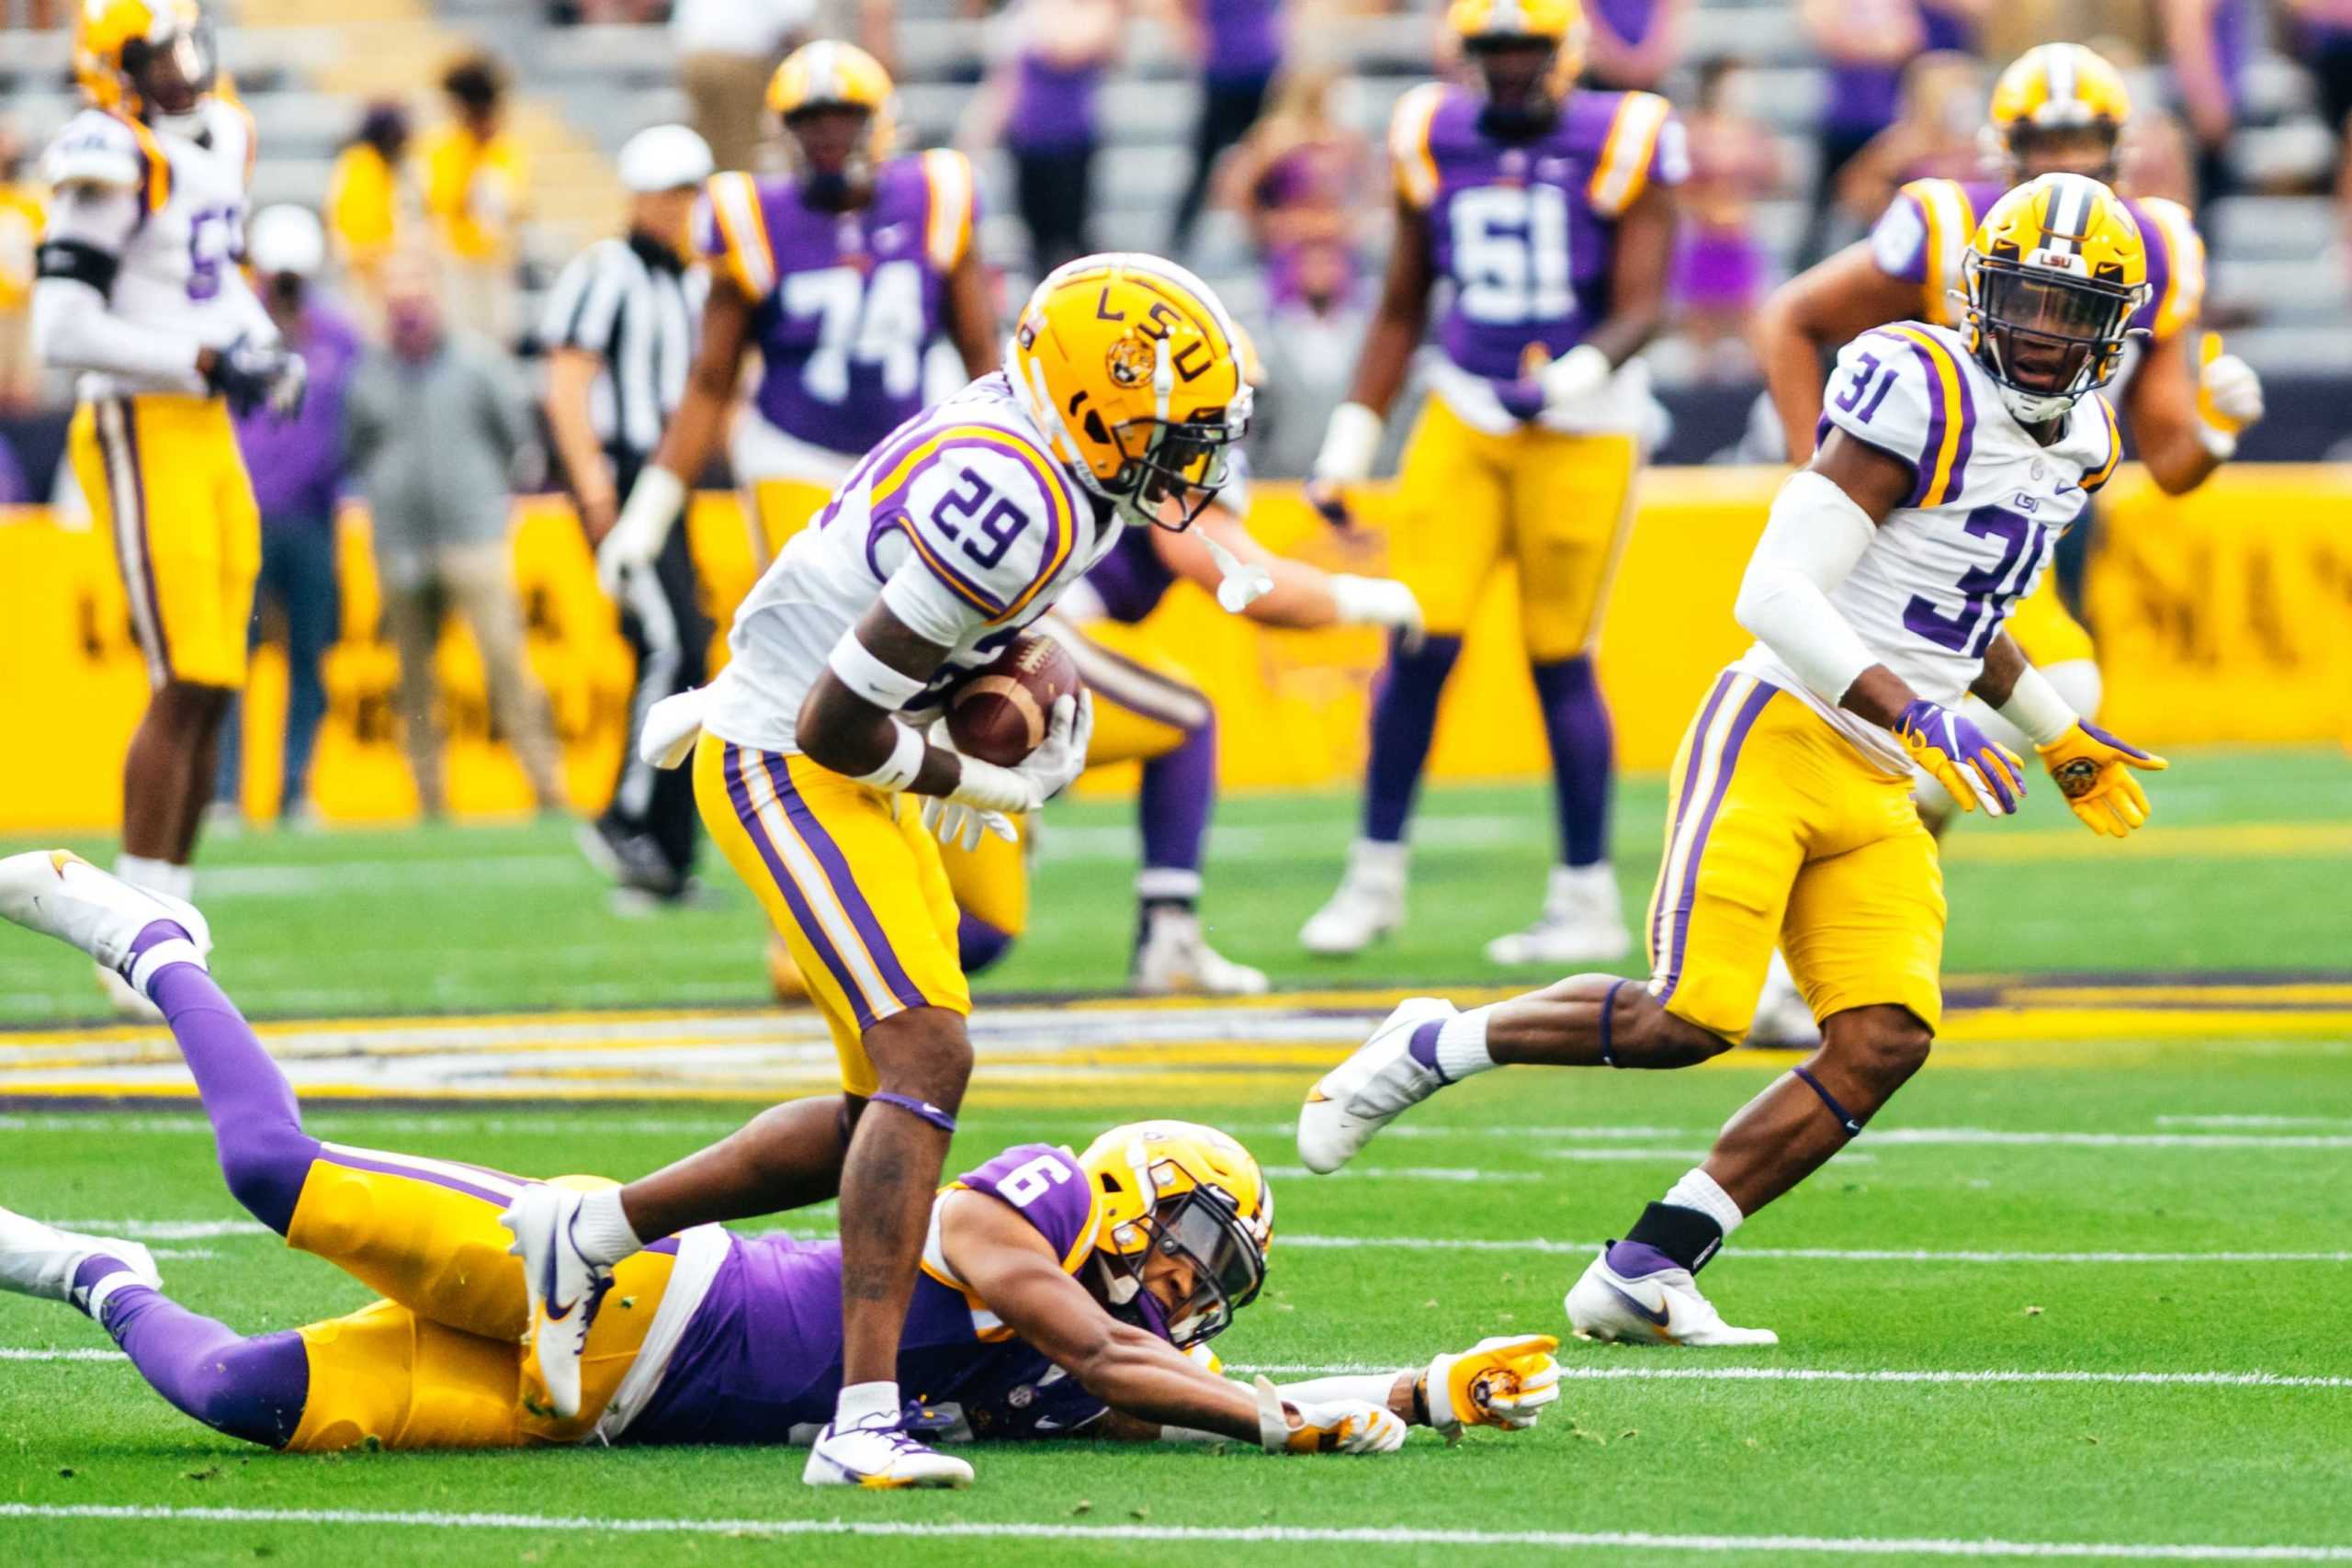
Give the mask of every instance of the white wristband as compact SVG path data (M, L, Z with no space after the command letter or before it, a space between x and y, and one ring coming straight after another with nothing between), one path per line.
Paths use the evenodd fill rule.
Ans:
M1360 483L1368 477L1382 437L1385 423L1382 416L1362 403L1348 401L1334 408L1328 421L1326 434L1315 462L1312 476L1317 480L1343 483Z
M648 465L637 478L613 531L632 538L644 537L650 554L658 551L684 504L687 494L686 484L677 476L657 465Z
M959 754L961 772L957 785L944 797L947 800L984 810L1014 813L1035 810L1044 803L1035 782L1022 772Z
M857 777L856 782L888 793L903 791L917 776L927 755L928 746L922 734L910 726L893 721L896 739L890 754L882 764L867 774Z
M1398 581L1333 572L1327 580L1339 624L1351 626L1400 626L1409 623L1417 607L1409 587Z
M888 712L897 712L924 690L924 682L890 667L865 647L854 628L840 638L828 657L828 667L845 687L861 698Z
M2039 747L2050 745L2064 738L2079 721L2078 716L2042 672L2028 664L2018 677L2008 699L1996 710Z

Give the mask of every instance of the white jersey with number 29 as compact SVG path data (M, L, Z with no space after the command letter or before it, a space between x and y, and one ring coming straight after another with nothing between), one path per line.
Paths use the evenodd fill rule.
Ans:
M2110 477L2121 450L2115 413L2101 395L2093 391L2074 404L2056 440L2043 446L2007 412L1996 385L1953 330L1913 321L1874 329L1841 349L1826 392L1821 436L1833 427L1903 463L1915 476L1907 502L1883 520L1852 571L1827 597L1872 653L1924 697L1947 706L1958 703L1981 671L1984 654L2016 603L2032 591L2048 567L2054 543L2088 508L2088 496ZM1908 771L1908 755L1893 735L1817 694L1770 649L1759 643L1736 666L1807 702L1871 760L1894 773Z

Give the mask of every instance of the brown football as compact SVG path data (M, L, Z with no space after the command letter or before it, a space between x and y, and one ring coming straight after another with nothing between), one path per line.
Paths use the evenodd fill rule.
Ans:
M1045 741L1053 705L1061 695L1077 695L1082 684L1075 660L1053 637L1036 633L1023 633L993 660L952 688L947 697L946 720L950 739L962 753L1001 766L1015 766L1027 759Z

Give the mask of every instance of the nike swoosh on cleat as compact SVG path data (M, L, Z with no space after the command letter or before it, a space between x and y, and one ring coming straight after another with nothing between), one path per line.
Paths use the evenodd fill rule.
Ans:
M1608 1290L1622 1303L1643 1319L1662 1329L1668 1325L1669 1313L1665 1309L1652 1309L1617 1286L1604 1282Z

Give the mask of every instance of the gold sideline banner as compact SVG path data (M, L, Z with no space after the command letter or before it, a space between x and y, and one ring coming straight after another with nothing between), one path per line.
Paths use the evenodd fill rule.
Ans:
M2312 465L2227 468L2193 497L2168 499L2129 468L2109 489L2086 594L2107 674L2107 716L2120 732L2155 745L2352 739L2352 471ZM146 695L109 539L33 509L0 510L0 720L21 759L0 793L0 831L105 829L119 819L121 757ZM1707 680L1747 644L1729 609L1779 470L1658 469L1643 479L1640 517L1607 604L1600 665L1627 770L1662 770ZM1374 632L1268 633L1223 615L1206 596L1182 586L1147 626L1217 701L1225 783L1236 788L1348 784L1363 761L1366 702L1382 649ZM514 546L533 664L551 696L574 804L600 806L618 764L628 660L567 505L536 498L517 504ZM330 708L313 766L313 798L334 821L397 821L416 808L394 730L395 656L377 630L379 603L363 512L341 520L342 636L325 663ZM1520 651L1514 587L1506 574L1493 584L1447 694L1431 766L1437 778L1532 778L1545 771L1542 727ZM453 618L436 657L449 740L449 799L459 815L518 813L529 808L526 781L493 729L472 638ZM1385 493L1365 497L1366 528L1351 538L1325 530L1292 485L1260 484L1250 526L1272 547L1339 570L1378 570ZM255 661L246 716L246 807L257 816L274 811L285 691L283 658L266 647ZM735 497L699 495L689 517L692 544L717 606L731 606L750 584L751 562ZM1111 794L1130 782L1111 769L1081 787Z

